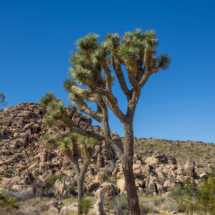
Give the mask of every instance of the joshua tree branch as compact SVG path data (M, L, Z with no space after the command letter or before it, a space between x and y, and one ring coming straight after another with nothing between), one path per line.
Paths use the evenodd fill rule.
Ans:
M119 159L120 159L123 154L123 149L120 148L111 138L110 133L110 129L108 119L108 113L107 106L101 105L103 114L103 117L101 122L104 130L104 135L106 143L116 154ZM99 102L102 103L102 101Z
M118 102L116 98L116 97L113 96L112 91L108 90L105 90L101 88L98 87L90 91L93 93L97 93L98 95L102 95L104 99L108 106L113 112L120 120L122 122L126 121L125 120L125 116L120 109L117 104L118 104Z
M103 136L90 131L86 131L82 129L77 127L73 127L72 130L72 132L77 133L84 136L91 138L93 138L100 141L105 140L105 137Z
M112 58L112 65L115 71L117 77L120 84L121 88L125 94L127 98L128 101L131 97L131 92L128 88L126 83L125 80L123 73L121 69L121 64L119 60L117 58L113 57Z
M111 72L106 62L106 60L103 60L101 63L102 69L106 77L106 89L109 90L111 89L111 83L112 81Z
M78 127L78 126L71 118L66 115L62 115L57 119L64 123L65 126L69 128L72 133L73 127Z
M94 119L99 122L101 122L101 113L95 112L87 108L87 106L85 102L82 102L84 103L80 105L81 111L88 115Z
M137 81L135 76L137 72L137 65L136 61L132 60L131 60L127 63L126 64L126 69L128 73L129 81L131 84L133 88L136 92L139 92L140 90L140 88Z
M139 83L140 88L142 88L144 86L148 79L151 74L153 74L153 72L151 71L147 71L147 69L144 75L141 79Z
M96 139L100 141L101 141L105 139L104 136L100 135L90 131L86 131L80 128L78 128L78 126L70 117L62 115L58 120L62 121L63 122L65 126L69 128L71 133L73 133L71 132L77 133L84 136Z

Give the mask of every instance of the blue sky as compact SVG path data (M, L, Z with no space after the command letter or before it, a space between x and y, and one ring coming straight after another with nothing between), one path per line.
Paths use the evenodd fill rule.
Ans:
M52 91L64 101L66 105L71 104L61 84L66 77L70 65L68 61L70 50L75 51L74 41L90 32L94 32L100 35L101 42L107 32L121 34L139 27L144 30L155 29L159 41L158 54L165 52L169 53L173 58L170 68L165 71L161 71L151 76L141 93L134 120L134 136L139 137L179 140L189 140L211 142L215 143L215 39L215 1L211 0L200 1L196 0L178 1L166 0L160 1L156 0L146 1L135 0L131 1L124 0L94 1L74 1L68 0L62 1L20 0L22 1L9 0L0 2L0 92L4 93L9 106L13 106L23 102L35 102L48 91ZM110 113L110 122L111 130L115 131L124 136L122 124ZM118 98L120 107L125 111L126 101L116 81L113 91Z

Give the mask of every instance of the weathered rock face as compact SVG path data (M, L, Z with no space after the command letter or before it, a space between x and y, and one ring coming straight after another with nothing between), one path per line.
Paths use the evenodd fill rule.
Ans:
M195 172L195 162L193 161L189 161L185 164L184 169L184 174L187 176L191 177L195 177L196 173Z
M1 128L0 131L0 166L1 170L10 169L15 175L19 174L28 169L30 170L38 168L40 172L42 172L55 168L63 170L64 169L71 168L71 162L61 153L59 149L52 151L46 148L43 142L43 138L44 133L53 134L64 131L65 128L60 129L54 126L50 129L41 123L46 112L39 104L33 103L23 103L19 105L5 109L0 115ZM67 109L68 116L72 118L80 128L93 131L98 133L102 133L100 126L92 126L92 120L89 118L78 113L75 106L69 105ZM99 163L99 167L105 167L108 160L115 160L116 158L112 151L107 148L107 147L104 141L100 145L96 146L95 152L92 158ZM111 136L121 147L123 143L117 133L112 133ZM111 165L108 169L112 170Z

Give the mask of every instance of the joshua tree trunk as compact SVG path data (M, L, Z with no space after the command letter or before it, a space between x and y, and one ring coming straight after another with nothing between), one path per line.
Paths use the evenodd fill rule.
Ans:
M126 123L124 124L125 138L125 150L121 160L126 184L127 193L129 210L131 215L140 215L139 200L138 201L137 189L135 185L135 181L133 171L133 154L134 156L133 147L133 126L132 119L130 123Z
M81 209L81 200L83 197L83 178L79 177L78 178L78 183L77 181L78 187L78 215L81 215L82 214Z
M134 176L133 171L132 163L128 160L124 162L122 162L122 164L124 173L126 184L127 194L129 210L131 215L140 215L139 200L138 201L137 190L135 184Z

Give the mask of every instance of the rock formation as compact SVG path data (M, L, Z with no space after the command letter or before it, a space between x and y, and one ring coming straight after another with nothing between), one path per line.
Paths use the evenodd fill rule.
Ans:
M0 187L3 190L7 190L9 185L11 190L17 190L21 192L26 192L33 189L37 195L54 196L58 198L65 197L69 195L77 195L75 188L77 185L77 178L69 159L64 155L59 148L52 150L46 147L43 138L43 134L57 134L68 130L64 127L60 128L54 126L48 129L42 122L46 112L39 104L33 103L23 103L19 105L5 109L0 115L0 171L3 177L3 181ZM139 155L135 155L133 161L133 167L135 178L135 183L139 193L154 194L163 194L175 188L179 183L183 183L189 177L196 177L195 170L195 162L189 162L184 166L177 165L177 161L174 157L166 155L157 152L143 161ZM94 153L84 183L84 192L99 198L96 208L99 214L104 214L103 209L101 209L101 200L105 205L114 200L115 196L126 192L126 188L121 163L103 141L95 147ZM71 105L67 107L67 113L76 123L80 128L96 132L102 134L102 129L98 126L92 126L92 120L89 118L78 113L75 106ZM61 179L56 180L55 185L46 191L44 183L48 177L53 174L58 176L62 175ZM50 214L58 214L59 210L58 203L52 203L49 208ZM117 133L112 132L111 136L118 144L122 146L122 141ZM70 207L64 207L60 214L64 214L63 211L72 210L76 205ZM113 179L118 182L116 184L104 182L107 179ZM78 165L82 165L81 159Z

